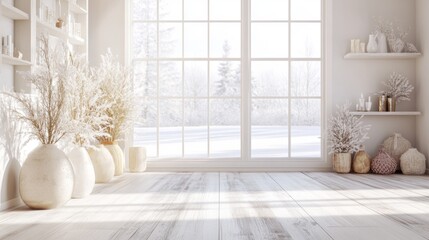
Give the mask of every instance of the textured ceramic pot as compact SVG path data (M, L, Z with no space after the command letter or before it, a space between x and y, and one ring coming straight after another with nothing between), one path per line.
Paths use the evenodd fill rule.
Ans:
M400 158L400 164L402 173L408 175L420 175L425 174L426 170L426 157L415 148L411 148L403 154Z
M352 163L351 153L334 153L333 158L333 170L338 173L349 173L351 169L351 161Z
M130 172L142 172L146 170L146 148L142 147L130 147L129 150L129 166Z
M370 53L376 53L378 51L378 47L376 39L376 35L371 34L370 36L369 34L369 38L367 46L367 52Z
M364 174L369 172L370 170L371 163L369 155L367 154L363 145L361 145L359 151L356 153L355 153L352 166L354 172Z
M111 144L104 144L104 145L110 153L113 159L115 167L115 171L114 175L117 176L122 175L124 172L125 161L123 152L122 150L117 143L113 143Z
M75 181L72 196L72 198L82 198L88 196L92 191L94 187L95 183L95 174L93 165L90 157L87 151L84 147L76 147L67 155L73 167Z
M71 198L74 184L74 178L73 169L71 164L64 152L59 149L53 144L43 145L38 147L29 154L20 171L19 184L21 197L25 204L31 208L36 209L51 209L61 206Z
M95 178L95 182L98 183L105 183L111 181L111 180L114 176L115 170L115 165L112 156L106 148L102 145L98 145L88 149L88 152L92 162L94 168Z

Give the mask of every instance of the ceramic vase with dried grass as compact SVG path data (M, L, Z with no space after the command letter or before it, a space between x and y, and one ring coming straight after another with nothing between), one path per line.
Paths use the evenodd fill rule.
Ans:
M114 176L115 172L115 166L114 161L111 154L109 152L104 146L104 145L99 144L101 145L94 146L88 149L88 152L91 158L91 160L93 164L95 175L95 179L96 183L106 183L110 181L111 181Z
M334 153L333 156L333 163L332 161L333 166L333 170L338 173L349 173L351 169L352 155L351 153Z

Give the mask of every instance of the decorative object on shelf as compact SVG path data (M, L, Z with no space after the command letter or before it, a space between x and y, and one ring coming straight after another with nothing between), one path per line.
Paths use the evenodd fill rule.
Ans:
M4 37L2 37L2 54L7 55L13 57L14 53L14 45L12 40L12 36L11 35L7 35Z
M130 147L129 150L129 168L130 172L142 172L146 170L146 148L144 147Z
M378 31L376 31L377 45L377 52L380 53L386 53L388 52L387 43L386 35L382 32Z
M111 181L114 176L115 172L115 164L111 154L109 152L105 147L105 146L101 144L96 146L92 146L87 149L93 165L95 174L95 182L98 183L106 183L110 181Z
M370 171L371 161L369 155L366 153L364 145L360 145L360 147L359 151L355 153L352 166L353 166L353 171L356 173L360 173L364 174L369 172Z
M411 53L417 53L418 51L414 44L410 43L406 43L406 52Z
M120 136L131 126L136 114L134 94L135 89L131 81L130 70L120 64L119 62L112 54L109 49L106 55L102 55L102 60L100 66L97 68L96 77L99 81L102 94L106 102L113 103L106 109L104 114L108 116L108 122L102 126L104 130L109 136L97 137L100 143L110 145L116 141L118 141ZM122 151L117 145L111 147L114 147L116 152L120 150L122 154L118 154L111 152L114 158L116 164L117 169L115 172L116 175L122 175L125 162ZM113 151L113 148L107 147L112 151Z
M358 101L359 103L358 102L358 107L357 111L365 111L365 100L363 94L362 92Z
M366 46L365 42L361 42L361 40L359 39L353 39L352 38L351 43L350 49L351 53L365 53L365 44Z
M388 39L388 41L391 51L395 53L400 53L404 50L405 44L405 43L402 39L398 38L390 38L392 39Z
M57 28L62 29L64 25L64 21L60 18L58 18L55 25Z
M378 153L371 162L371 169L373 173L386 175L395 173L397 166L397 162L386 152L384 147L380 146Z
M395 97L388 97L387 100L387 111L390 112L395 112L396 110L396 102Z
M361 42L360 45L360 53L365 53L366 51L366 43L365 42Z
M31 136L37 139L42 145L34 150L23 164L20 174L20 180L19 184L21 196L23 200L30 208L43 209L58 207L62 205L70 199L73 190L74 180L73 169L71 164L64 153L54 145L66 136L71 128L70 118L68 112L68 104L69 100L66 88L66 83L71 75L69 69L69 61L64 61L67 55L67 51L64 45L59 45L53 49L49 44L49 39L43 36L41 40L40 54L42 62L24 77L34 86L34 91L32 95L28 95L17 93L8 93L16 102L18 106L14 110L17 118L27 124L30 128L29 132Z
M370 53L376 53L378 51L378 47L376 39L376 35L372 34L371 35L370 33L369 38L367 46L367 52Z
M387 111L387 97L384 93L380 95L379 98L378 110L379 112L383 112Z
M425 174L426 170L426 157L415 148L410 148L410 149L405 152L405 153L401 155L400 160L400 167L403 174L410 175L420 175Z
M411 142L403 137L402 138L402 134L396 133L394 135L386 139L383 143L383 145L386 151L389 155L393 157L397 164L399 170L400 165L399 167L400 156L412 147Z
M330 153L333 153L333 167L336 172L343 173L350 172L351 164L351 154L359 150L359 146L368 138L368 132L370 128L370 125L363 125L361 120L363 116L359 117L353 115L349 110L349 105L347 104L336 108L338 108L336 115L332 116L329 122L328 137L328 142L330 150Z
M22 59L23 55L22 52L21 52L16 48L15 47L13 57L15 58Z
M367 112L371 111L372 105L371 96L368 96L368 100L369 101L365 102L365 109Z
M409 101L410 99L410 95L412 92L414 88L409 82L408 78L399 73L393 72L390 76L388 80L383 82L383 83L387 88L388 89L379 93L384 94L388 97L392 98L391 111L395 111L396 106L398 102L405 101Z

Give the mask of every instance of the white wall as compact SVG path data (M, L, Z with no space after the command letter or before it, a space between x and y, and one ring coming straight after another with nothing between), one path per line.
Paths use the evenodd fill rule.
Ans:
M410 28L408 40L413 43L415 42L415 18L416 8L414 0L333 0L333 48L332 52L333 64L333 78L327 80L332 82L331 96L334 110L336 105L340 105L350 100L354 107L361 93L367 96L383 89L382 81L388 77L392 71L400 72L408 76L414 86L416 77L415 70L416 65L415 60L345 60L344 55L349 51L350 39L358 38L366 42L368 41L368 36L373 30L374 23L372 18L379 16L395 22L404 29ZM415 117L365 117L365 122L372 125L370 134L370 138L365 145L370 155L374 155L378 146L387 137L395 132L399 132L414 144L416 143L416 138ZM398 110L415 110L416 98L414 93L410 102L402 102L397 106ZM375 96L372 96L373 102L373 111L377 108L377 100Z
M97 65L100 61L100 55L106 53L107 49L110 48L113 54L118 56L121 63L125 63L125 4L126 0L89 0L89 51L89 61L91 65Z
M416 0L416 7L417 10L416 14L417 34L418 44L423 56L417 60L417 80L416 84L417 106L418 110L422 112L422 116L417 118L417 147L428 159L429 155L429 95L429 55L429 0Z

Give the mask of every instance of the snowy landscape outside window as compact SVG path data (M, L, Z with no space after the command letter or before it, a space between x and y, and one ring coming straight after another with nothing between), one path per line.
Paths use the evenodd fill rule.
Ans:
M322 0L131 0L131 49L130 54L134 69L134 82L143 88L139 89L142 123L134 125L133 145L145 146L148 150L148 157L155 159L204 159L209 158L232 159L248 156L254 159L284 159L321 158L322 97ZM246 136L250 139L249 144L243 144Z

